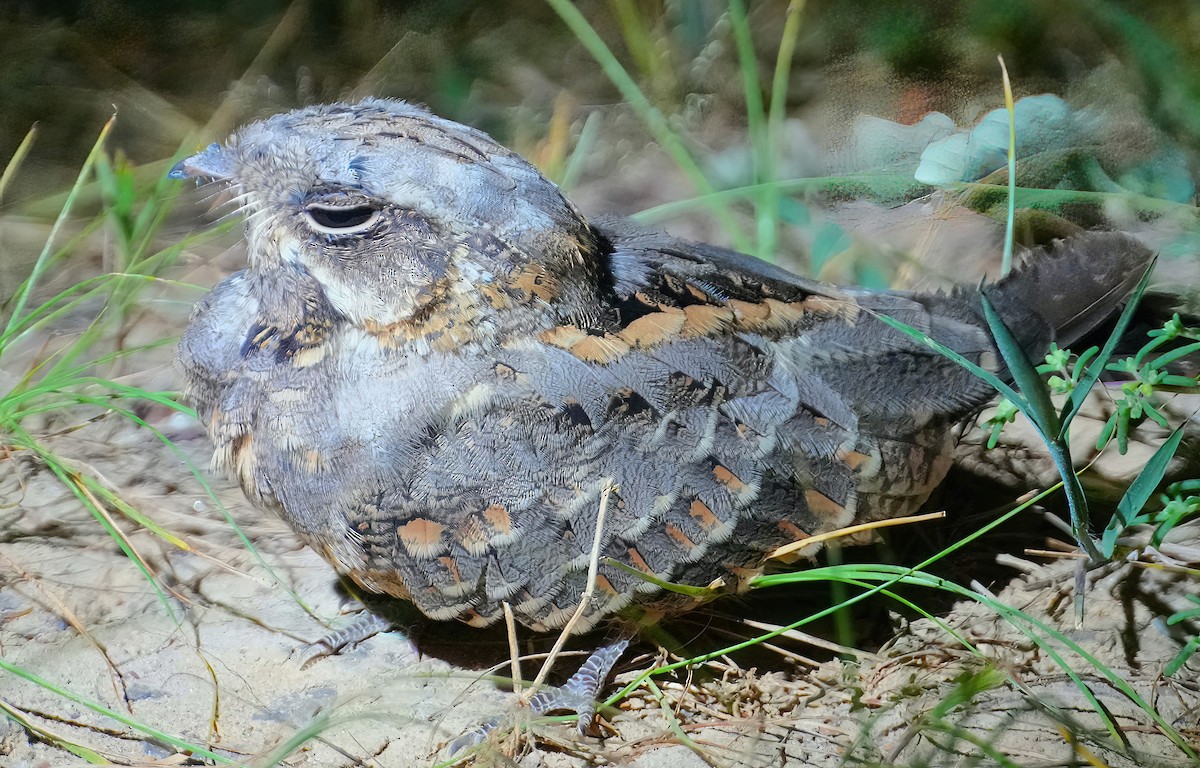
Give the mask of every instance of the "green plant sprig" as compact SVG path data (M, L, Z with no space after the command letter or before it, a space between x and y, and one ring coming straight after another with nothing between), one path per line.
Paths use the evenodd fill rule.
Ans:
M1200 379L1170 372L1166 367L1182 358L1200 352L1200 329L1186 327L1176 313L1162 328L1147 332L1150 339L1135 355L1107 364L1107 370L1125 374L1131 377L1120 386L1121 395L1116 401L1116 408L1099 435L1097 445L1101 447L1115 436L1119 452L1124 455L1127 451L1129 435L1135 425L1147 417L1165 429L1170 429L1169 422L1156 403L1156 397L1160 392L1185 390L1194 391L1200 386ZM1182 339L1193 342L1147 360L1161 346Z
M1142 419L1149 418L1164 429L1171 429L1170 423L1154 402L1155 395L1167 389L1195 391L1200 385L1196 378L1168 373L1163 367L1187 355L1200 351L1200 344L1193 342L1147 361L1160 346L1177 340L1200 338L1200 331L1185 327L1177 314L1161 328L1148 332L1149 341L1134 356L1103 365L1106 370L1131 375L1132 379L1122 384L1114 411L1101 431L1097 444L1098 451L1115 438L1120 454L1126 453L1130 434ZM1173 486L1170 494L1163 494L1161 511L1146 511L1146 506L1165 475L1169 464L1182 441L1182 430L1175 429L1156 450L1124 495L1101 537L1098 550L1105 559L1115 556L1117 539L1133 526L1148 524L1156 526L1151 542L1157 545L1174 526L1196 512L1190 497L1180 495L1179 485ZM1052 344L1044 363L1034 369L1041 376L1048 376L1043 387L1047 392L1070 397L1064 412L1073 417L1095 381L1093 374L1103 362L1101 349L1093 346L1077 356ZM1006 398L1000 401L993 416L985 421L984 428L990 430L988 448L994 447L1002 429L1022 409ZM1064 441L1068 434L1060 429Z

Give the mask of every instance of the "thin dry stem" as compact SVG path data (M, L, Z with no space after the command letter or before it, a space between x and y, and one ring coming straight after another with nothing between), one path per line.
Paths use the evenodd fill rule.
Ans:
M881 520L850 526L811 536L804 539L781 546L768 555L768 559L777 559L789 556L802 550L807 547L830 540L836 539L879 528L915 523L944 518L946 512L941 511L932 513Z
M129 552L148 573L155 574L154 570L137 549L132 542L116 523L103 504L86 486L80 479L68 470L69 475L80 493L86 497L96 513L103 517L110 530L125 544ZM167 592L186 605L192 605L193 601L170 586L160 581L160 586Z
M835 653L873 661L880 661L880 656L854 648L835 643L795 629L790 629L778 632L783 626L743 618L742 623L753 628L774 633L779 637L784 637Z
M1026 574L1035 572L1039 569L1039 565L1023 558L1007 553L999 553L994 558L994 562L1000 565L1012 568ZM1025 554L1032 554L1038 550L1027 550L1026 549Z
M1023 551L1027 555L1055 559L1087 559L1087 555L1077 550L1071 551L1060 551L1041 549L1036 549L1027 548Z
M523 702L527 703L543 683L558 656L575 626L587 610L594 592L598 571L601 544L608 503L612 492L619 488L614 484L608 481L601 494L585 589L576 610L563 629L533 682L522 698Z
M513 693L520 696L522 687L522 681L519 650L515 619L511 606L508 601L502 601L509 645L512 683Z

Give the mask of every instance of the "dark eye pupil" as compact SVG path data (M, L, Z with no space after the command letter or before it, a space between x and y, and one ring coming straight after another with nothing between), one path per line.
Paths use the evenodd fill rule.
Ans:
M370 206L340 207L321 207L313 206L308 209L309 214L315 223L321 226L333 229L348 229L364 224L375 214L376 210Z

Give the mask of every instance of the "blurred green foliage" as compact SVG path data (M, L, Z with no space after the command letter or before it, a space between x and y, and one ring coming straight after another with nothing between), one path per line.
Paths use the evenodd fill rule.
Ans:
M27 192L65 187L87 151L89 138L116 106L123 115L113 140L140 161L165 158L214 113L226 128L241 120L305 103L370 94L408 98L508 139L522 128L512 125L511 106L520 104L533 124L546 125L557 96L568 91L579 104L615 103L619 97L544 0L395 2L388 0L67 0L60 2L9 1L0 6L0 104L0 157L8 157L34 121L43 125L34 164L41 171L20 181ZM813 0L807 4L794 69L789 95L789 111L830 95L819 70L865 56L897 94L909 93L910 110L940 109L952 115L971 96L996 92L995 55L1004 54L1020 93L1060 92L1106 62L1123 62L1130 89L1164 130L1187 148L1200 143L1200 4L1165 0L1067 0L1052 4L1029 0ZM736 53L728 40L724 0L580 0L576 4L664 112L679 112L696 94L717 105L743 103ZM746 5L763 71L769 73L787 0L760 0Z

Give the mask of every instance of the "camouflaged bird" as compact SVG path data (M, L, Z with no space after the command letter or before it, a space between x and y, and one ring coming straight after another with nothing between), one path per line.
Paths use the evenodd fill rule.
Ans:
M255 506L278 513L338 570L369 590L409 600L431 618L485 626L498 620L507 601L521 622L538 631L561 627L575 610L584 589L602 490L617 484L600 537L601 564L595 597L575 631L584 631L634 603L649 618L695 605L637 575L699 586L719 580L735 592L762 569L766 555L780 545L850 524L915 512L943 477L950 461L950 426L991 399L992 389L952 362L882 323L881 313L916 327L986 369L1000 366L974 290L927 294L843 288L808 280L739 253L637 229L623 220L588 220L525 160L482 133L397 100L309 107L255 123L175 166L173 176L215 179L230 185L245 216L250 267L225 279L198 305L178 350L189 396L216 446L216 463L232 470ZM1118 234L1084 234L1032 255L1026 268L988 288L991 301L1030 353L1040 354L1052 339L1066 344L1110 315L1140 277L1151 255L1134 240Z

